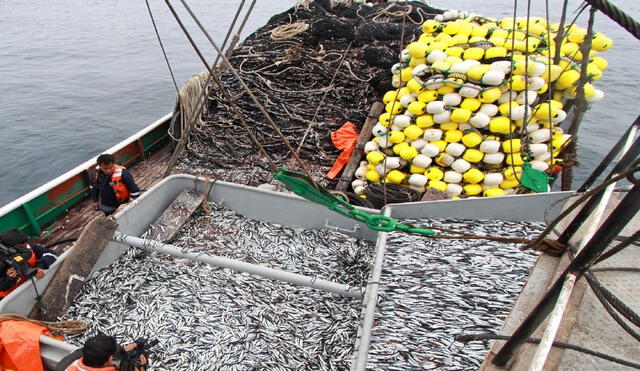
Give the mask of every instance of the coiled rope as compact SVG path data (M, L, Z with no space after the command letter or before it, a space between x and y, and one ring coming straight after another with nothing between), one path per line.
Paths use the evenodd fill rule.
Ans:
M40 321L31 319L20 315L12 314L0 314L0 322L12 320L30 322L47 328L52 333L58 335L74 335L82 333L88 328L88 324L84 321L80 320L74 320L54 322Z
M624 28L635 37L640 40L640 24L620 9L608 1L606 0L583 0L588 4L597 9Z
M304 22L296 22L294 23L287 24L274 28L270 33L270 38L275 41L278 41L290 39L302 33L307 31L309 29L309 25Z

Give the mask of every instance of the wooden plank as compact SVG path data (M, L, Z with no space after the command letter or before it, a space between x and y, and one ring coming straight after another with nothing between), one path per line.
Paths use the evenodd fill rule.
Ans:
M145 234L147 239L165 242L171 240L182 226L191 216L195 211L203 202L203 194L200 192L188 191L184 190L178 196L169 206L165 211L149 228Z
M375 102L371 107L369 113L361 131L355 148L351 156L350 160L345 167L336 187L336 191L343 192L347 190L363 156L364 152L363 150L365 145L370 139L372 135L372 129L375 125L380 114L384 106L381 102Z
M102 216L92 220L82 233L75 245L61 265L44 292L40 301L32 310L29 317L40 320L55 321L66 312L69 306L80 291L82 286L105 247L110 241L117 227L115 219Z

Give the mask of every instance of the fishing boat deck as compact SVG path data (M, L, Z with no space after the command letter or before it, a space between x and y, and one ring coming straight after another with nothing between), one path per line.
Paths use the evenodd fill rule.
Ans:
M55 223L49 228L50 234L41 242L49 242L58 241L66 239L78 238L88 223L96 217L103 213L92 208L90 196L88 197L71 208ZM162 179L166 166L170 158L172 153L170 145L166 144L153 152L143 161L134 165L129 169L141 190L147 190L157 182ZM56 246L51 249L59 255L71 246L73 242L68 242Z
M608 314L587 283L583 276L577 282L571 295L555 340L575 345L633 362L640 363L640 350L635 339L629 334ZM543 255L532 270L528 280L500 333L504 335L510 335L534 307L569 262L567 255L560 258ZM578 368L592 370L615 369L627 370L631 368L583 353L554 347L550 351L544 369L573 370ZM640 309L640 288L634 276L637 272L614 270L602 270L593 272L601 284L618 297L630 308L637 313ZM504 341L497 341L480 369L485 370L525 369L538 348L535 344L524 344L514 357L513 361L506 368L493 365L489 362L495 354L503 345ZM597 264L594 269L623 268L640 269L640 246L632 244L612 257ZM636 214L619 235L628 237L640 229L640 215ZM603 219L608 217L620 201L613 196L605 210ZM579 244L586 234L582 228L571 241L574 245ZM541 338L546 326L547 320L533 333L532 338ZM618 245L619 241L614 240L608 248ZM560 225L560 231L567 225Z

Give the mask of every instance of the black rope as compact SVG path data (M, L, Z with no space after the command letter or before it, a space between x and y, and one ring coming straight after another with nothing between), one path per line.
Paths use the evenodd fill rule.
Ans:
M42 302L42 297L39 292L36 286L36 282L34 278L32 276L30 279L36 295L35 301L36 299L37 303L37 304L40 308L40 318L41 320L45 320L46 313L46 309L43 303Z
M375 183L371 183L365 187L365 194L367 199L377 208L382 208L384 205L392 203L400 203L418 201L420 198L420 193L414 190L393 184ZM386 189L389 192L385 192L385 187Z
M588 282L596 297L601 303L610 316L623 328L626 332L640 342L640 335L632 328L616 313L616 309L614 309L613 305L603 294L602 290L600 290L603 286L592 282L593 280L589 278L589 274L588 271L585 275ZM624 315L629 313L621 312Z
M369 200L365 198L363 198L356 194L352 192L344 192L345 194L348 198L348 202L353 205L358 206L366 207L369 208L374 209L376 208L374 204Z
M633 235L629 236L624 239L617 245L599 256L593 265L594 265L607 259L621 251L628 246L636 242L640 236L640 229L633 234Z
M640 23L636 22L635 20L613 4L606 0L583 0L588 4L599 10L610 18L624 28L635 37L640 40Z
M593 272L640 272L640 268L634 267L602 267L600 268L594 268L590 270Z
M166 53L165 49L158 31L156 23L150 7L149 2L148 0L145 0L148 11L153 25L154 29L156 35L161 48L165 60L171 76L176 92L179 92L179 88L178 88L174 74Z
M602 284L595 276L591 271L585 272L585 276L591 287L597 295L601 295L605 299L619 312L632 323L640 328L640 316L636 313L604 286Z
M567 349L576 351L613 362L634 368L640 369L640 364L632 361L628 361L623 359L575 345L567 343L555 341L551 344L555 347ZM490 340L508 340L512 337L503 335L499 335L491 333L484 333L480 334L464 334L455 336L454 340L465 343L471 341ZM526 340L528 343L539 344L541 339L537 338L530 338Z

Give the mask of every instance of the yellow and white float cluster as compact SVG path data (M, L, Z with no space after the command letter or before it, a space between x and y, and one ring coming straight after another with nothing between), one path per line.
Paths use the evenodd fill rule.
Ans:
M583 57L579 50L587 31L574 25L568 27L562 45L555 45L554 41L559 25L548 25L543 18L506 18L501 20L487 19L455 11L449 11L423 24L421 36L402 51L399 63L392 68L394 90L388 91L383 98L385 108L373 130L373 139L365 145L366 160L361 163L352 186L356 193L364 195L366 183L383 181L412 188L421 192L430 187L445 192L454 198L474 196L499 196L513 193L520 184L520 176L525 158L537 170L550 172L556 158L571 137L557 125L567 117L563 103L575 97L580 73L580 62ZM601 100L604 94L591 84L600 78L608 62L596 54L611 47L613 41L597 32L593 38L587 73L589 81L584 89L587 102L592 103ZM558 65L551 62L558 46L562 57Z

